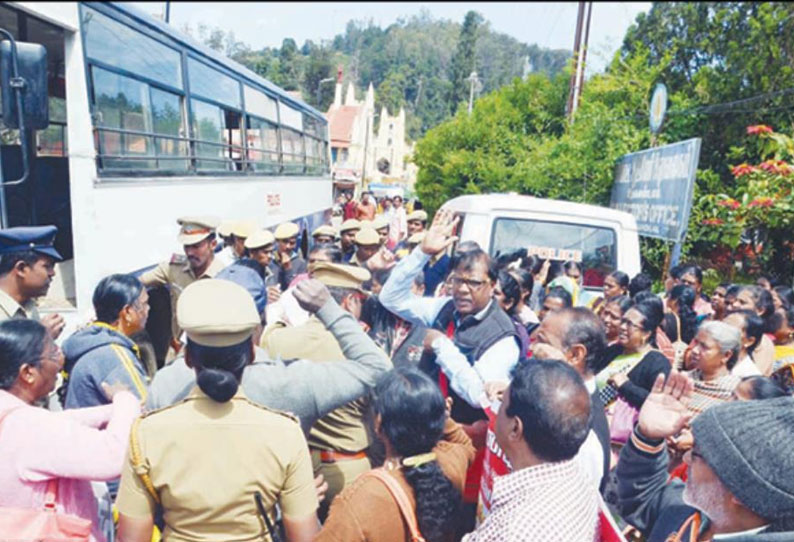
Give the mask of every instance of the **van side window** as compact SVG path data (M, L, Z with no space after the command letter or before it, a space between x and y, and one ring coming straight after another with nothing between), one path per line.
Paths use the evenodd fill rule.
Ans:
M583 272L583 286L588 287L602 287L604 280L608 274L616 269L617 255L617 243L615 230L608 228L566 223L514 218L497 218L494 223L491 246L491 255L508 253L525 247L529 254L537 254L540 258L563 261L572 260L582 264Z

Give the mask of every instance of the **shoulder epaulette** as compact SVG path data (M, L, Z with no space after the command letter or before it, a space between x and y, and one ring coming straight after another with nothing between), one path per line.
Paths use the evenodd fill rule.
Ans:
M265 411L283 416L294 422L300 426L300 421L298 417L293 414L292 413L264 406L253 401L245 397L244 400L251 405Z
M174 265L183 265L187 264L188 261L186 255L182 254L174 253L171 257L169 264Z
M179 406L187 401L190 397L189 395L172 404L168 405L155 409L144 412L140 415L141 419L145 418Z

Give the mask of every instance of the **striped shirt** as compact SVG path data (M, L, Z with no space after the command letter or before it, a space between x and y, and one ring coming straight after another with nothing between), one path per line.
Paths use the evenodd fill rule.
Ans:
M686 373L693 382L694 388L690 399L687 405L688 410L692 413L694 417L710 407L723 402L731 400L732 393L741 381L741 378L735 375L727 374L723 376L709 381L705 381L700 370L696 369Z
M589 542L594 540L598 521L598 495L597 485L592 483L582 471L576 459L561 462L549 463L522 469L495 479L490 513L478 529L463 538L463 542Z

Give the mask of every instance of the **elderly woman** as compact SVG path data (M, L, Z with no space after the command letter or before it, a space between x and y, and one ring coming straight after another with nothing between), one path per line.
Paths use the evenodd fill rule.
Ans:
M56 510L92 522L91 542L101 542L105 540L97 522L97 506L90 481L107 481L120 476L132 422L140 413L139 403L134 395L121 386L102 383L101 387L112 404L91 408L53 412L33 406L51 392L64 363L63 354L50 337L45 327L35 320L9 320L0 323L0 414L2 426L0 439L0 507L42 508L47 491L56 490Z
M730 373L737 362L741 348L741 333L737 328L722 322L708 321L702 324L695 338L690 360L694 368L686 374L693 380L694 388L692 395L688 402L687 407L694 417L715 404L730 400L735 389L740 382L740 378Z

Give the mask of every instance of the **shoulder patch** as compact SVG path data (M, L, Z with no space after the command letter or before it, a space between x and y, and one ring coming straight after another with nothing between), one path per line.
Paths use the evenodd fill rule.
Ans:
M151 416L176 407L181 405L189 400L191 396L188 396L170 405L164 406L150 411L144 412L140 415L140 419L146 418Z
M183 254L173 253L169 262L172 265L183 265L187 264L188 261L186 255Z
M259 404L254 402L247 398L243 398L247 403L259 409L264 410L268 412L280 415L285 417L299 425L300 425L300 421L298 417L293 414L289 412L270 408Z

